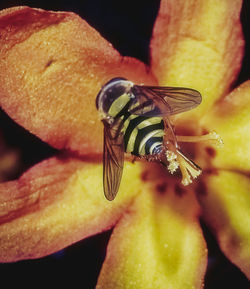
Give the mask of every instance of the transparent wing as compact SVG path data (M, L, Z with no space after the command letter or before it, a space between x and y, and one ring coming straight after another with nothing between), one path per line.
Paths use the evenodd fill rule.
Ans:
M166 116L176 114L190 110L194 108L200 104L202 99L201 94L197 91L189 88L175 87L168 87L146 86L140 86L134 85L132 88L132 92L135 97L134 104L129 111L132 114L152 116Z
M112 128L108 124L104 122L104 137L103 160L103 183L104 193L106 198L111 201L115 198L119 188L122 175L124 159L124 146L123 135L122 133L118 133L117 129Z

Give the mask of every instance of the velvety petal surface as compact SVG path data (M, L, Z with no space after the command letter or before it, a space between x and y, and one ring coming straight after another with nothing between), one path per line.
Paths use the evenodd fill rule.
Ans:
M202 288L204 273L206 268L207 256L206 246L198 220L199 212L199 207L192 191L181 191L181 188L170 179L166 180L166 173L161 170L156 166L150 166L149 170L146 174L146 181L149 180L152 184L144 183L141 187L142 193L138 195L133 203L122 217L112 233L110 241L108 245L107 254L98 281L97 288L107 288L111 289L128 288L141 288L145 289L150 288L154 289L173 288ZM150 179L153 173L153 180Z
M186 1L178 0L162 0L159 13L154 27L151 48L152 68L161 85L178 86L184 86L193 88L199 90L203 96L203 104L195 110L197 115L204 113L213 103L217 99L228 92L232 83L235 79L240 68L243 51L243 41L240 22L240 13L242 2L241 0L224 0L220 1L206 0L190 0Z
M214 106L212 110L207 113L200 121L203 130L211 131L214 130L222 137L224 144L222 148L213 147L212 160L210 158L211 166L215 168L231 170L248 174L250 171L250 149L249 151L250 136L250 80L241 85L230 94L225 97ZM211 144L208 143L204 146L211 149ZM203 154L203 161L207 159ZM202 149L201 144L200 147Z
M206 177L206 185L198 196L201 205L203 210L203 215L206 221L215 233L217 237L220 246L225 255L245 273L250 280L250 193L250 182L249 175L238 174L228 171L221 170L216 174L212 174Z
M35 166L24 174L19 180L0 184L0 262L9 262L24 259L36 258L50 254L84 238L110 228L118 221L126 207L130 204L135 195L141 191L140 184L140 164L137 165L125 162L124 172L119 193L115 201L110 202L105 199L102 186L102 166L98 164L61 158L52 158L41 163Z
M99 118L95 103L96 96L101 87L109 80L114 77L122 76L138 83L154 83L154 79L149 73L147 67L136 59L121 56L102 36L76 14L68 12L55 12L25 7L10 8L0 12L0 103L1 107L18 123L56 148L73 150L81 154L90 154L102 151L102 125Z
M208 173L204 175L205 186L198 195L203 211L205 219L216 234L220 245L223 251L230 260L238 266L250 279L250 183L250 154L249 150L250 136L250 80L240 86L227 96L218 102L210 112L201 121L203 128L210 130L212 125L224 140L224 146L215 150L208 144L203 147L199 147L208 153L209 159L203 153L204 166L209 168Z

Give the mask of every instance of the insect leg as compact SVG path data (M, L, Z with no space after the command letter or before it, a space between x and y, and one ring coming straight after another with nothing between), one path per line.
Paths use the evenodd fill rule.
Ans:
M171 135L175 148L178 149L179 147L177 140L177 138L174 132L173 127L168 117L164 117L165 127L168 127L171 134Z

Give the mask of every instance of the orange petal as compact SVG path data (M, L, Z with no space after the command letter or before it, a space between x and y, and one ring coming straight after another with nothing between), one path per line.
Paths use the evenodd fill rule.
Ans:
M153 77L149 74L145 65L133 58L123 57L96 31L77 15L69 12L55 12L25 7L21 7L4 10L0 13L1 36L0 41L0 92L1 96L0 105L13 119L46 142L59 149L69 149L84 154L102 152L102 126L95 105L95 98L102 85L113 77L122 76L136 82L153 83Z
M221 248L225 255L244 272L250 280L250 193L250 185L249 176L220 170L217 175L212 174L206 177L206 190L201 192L198 196L201 205L203 209L203 215L206 221L215 233Z
M142 193L138 195L132 205L116 226L112 234L108 245L107 254L98 281L97 288L142 288L146 289L153 288L203 288L203 279L206 268L207 258L207 253L206 244L198 221L199 207L192 191L187 191L181 196L175 195L175 186L169 179L167 183L165 174L165 178L151 183L151 185L145 184L142 185ZM162 174L156 166L151 167L150 174L157 172L158 176Z
M10 262L29 258L36 258L50 254L86 237L97 233L112 227L117 221L126 207L130 204L134 197L140 190L140 165L135 165L125 162L124 171L119 193L116 199L112 202L107 201L104 196L102 186L102 166L98 164L77 161L73 159L68 159L52 158L41 163L31 169L22 176L19 180L0 184L0 262Z
M203 96L203 103L196 111L200 110L200 114L204 113L212 104L217 99L222 95L226 94L240 69L243 52L243 42L240 19L241 0L223 0L215 2L212 0L203 0L199 1L191 0L186 1L178 0L162 0L159 13L155 25L151 44L152 62L152 68L158 79L161 85L178 86L184 86L193 88L199 90Z

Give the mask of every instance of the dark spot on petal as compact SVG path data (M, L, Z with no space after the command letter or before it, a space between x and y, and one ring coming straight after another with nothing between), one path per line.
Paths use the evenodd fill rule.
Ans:
M204 181L203 180L199 180L201 181L197 183L197 188L196 190L197 194L203 195L207 195L207 187Z
M205 149L208 155L213 158L216 156L216 150L212 147L206 147Z
M146 169L143 173L142 171L141 178L142 181L147 181L149 176L149 173Z
M54 59L49 59L45 66L45 70L46 69L52 65L55 61Z
M174 190L175 190L176 195L180 196L181 198L186 192L186 191L184 187L183 187L179 184L175 184Z
M203 173L209 175L218 175L218 170L215 168L205 168L207 169L203 170Z
M232 248L237 248L241 242L240 238L235 234L232 234L231 239L230 237L229 244L231 245L228 245Z
M167 183L165 182L161 183L160 183L156 185L156 191L161 194L164 194L166 191L167 187Z
M202 131L203 136L204 135L209 133L209 131L208 130L203 128Z

